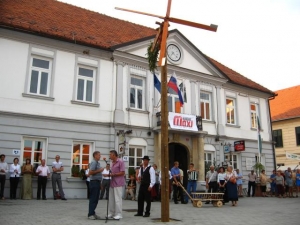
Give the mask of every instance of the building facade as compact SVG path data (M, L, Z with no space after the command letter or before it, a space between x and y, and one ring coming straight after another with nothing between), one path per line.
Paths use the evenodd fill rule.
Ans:
M276 161L277 166L279 169L286 170L289 166L293 169L299 168L300 156L300 100L296 97L300 91L300 85L276 91L277 97L273 100L270 101L272 119L273 135L274 145L275 143Z
M39 164L41 159L46 159L46 164L50 166L56 155L60 155L65 168L62 175L63 185L67 198L86 198L85 184L78 176L78 170L86 169L95 150L101 151L103 157L108 157L109 150L116 149L126 165L126 175L141 163L141 158L145 155L150 155L152 163L156 163L160 167L161 130L159 122L160 102L160 94L154 87L153 75L149 70L146 55L147 49L157 32L153 29L134 24L52 0L42 1L27 1L18 4L13 1L0 1L4 13L0 21L0 86L0 152L6 155L6 161L11 164L14 157L19 157L21 165L29 157L35 168ZM177 30L172 30L168 38L168 79L174 75L184 97L184 107L178 107L178 96L169 89L168 102L169 113L178 117L195 119L197 115L202 117L202 130L195 130L169 127L169 159L171 168L174 161L179 161L181 167L185 172L192 161L200 171L200 180L204 180L205 165L221 165L230 164L239 169L245 174L250 171L258 156L257 131L257 115L261 123L261 135L263 140L262 161L269 174L274 167L274 157L269 109L269 99L274 93L205 55ZM32 9L40 5L40 12ZM34 183L34 198L36 193L36 181ZM64 11L64 16L60 19L60 11ZM48 196L52 188L48 183ZM174 58L174 51L181 56ZM32 10L32 14L25 13L28 9ZM160 71L155 74L160 80ZM9 181L6 185L8 193Z

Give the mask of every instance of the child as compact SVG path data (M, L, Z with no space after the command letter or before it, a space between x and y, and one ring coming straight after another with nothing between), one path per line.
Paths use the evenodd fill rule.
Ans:
M129 179L128 184L126 190L126 198L124 199L127 199L129 194L130 194L130 195L133 201L134 199L135 201L135 196L134 194L136 186L135 176L134 175L130 175L130 181Z

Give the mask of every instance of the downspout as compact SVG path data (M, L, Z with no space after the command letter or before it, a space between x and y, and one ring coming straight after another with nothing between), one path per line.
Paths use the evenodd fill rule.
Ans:
M271 131L272 148L273 152L274 164L274 169L276 170L277 165L276 161L276 157L274 144L273 135L272 122L271 115L270 104L270 100L276 99L275 98L278 94L275 93L274 95L268 98L268 105L269 115L269 119Z

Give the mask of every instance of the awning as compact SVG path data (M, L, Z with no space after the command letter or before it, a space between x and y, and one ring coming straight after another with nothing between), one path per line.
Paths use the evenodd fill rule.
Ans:
M300 169L300 165L298 164L294 165L281 166L277 167L277 170L280 170L284 172L286 170L287 170L290 166L291 170Z

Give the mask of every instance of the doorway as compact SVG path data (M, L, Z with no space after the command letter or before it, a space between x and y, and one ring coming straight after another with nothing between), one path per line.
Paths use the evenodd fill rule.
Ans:
M183 145L178 143L169 143L169 166L170 170L174 165L174 162L177 161L179 162L179 168L183 170L184 174L184 176L183 183L184 187L187 187L187 184L188 180L187 173L189 162L188 163L189 156L189 152L187 148Z

